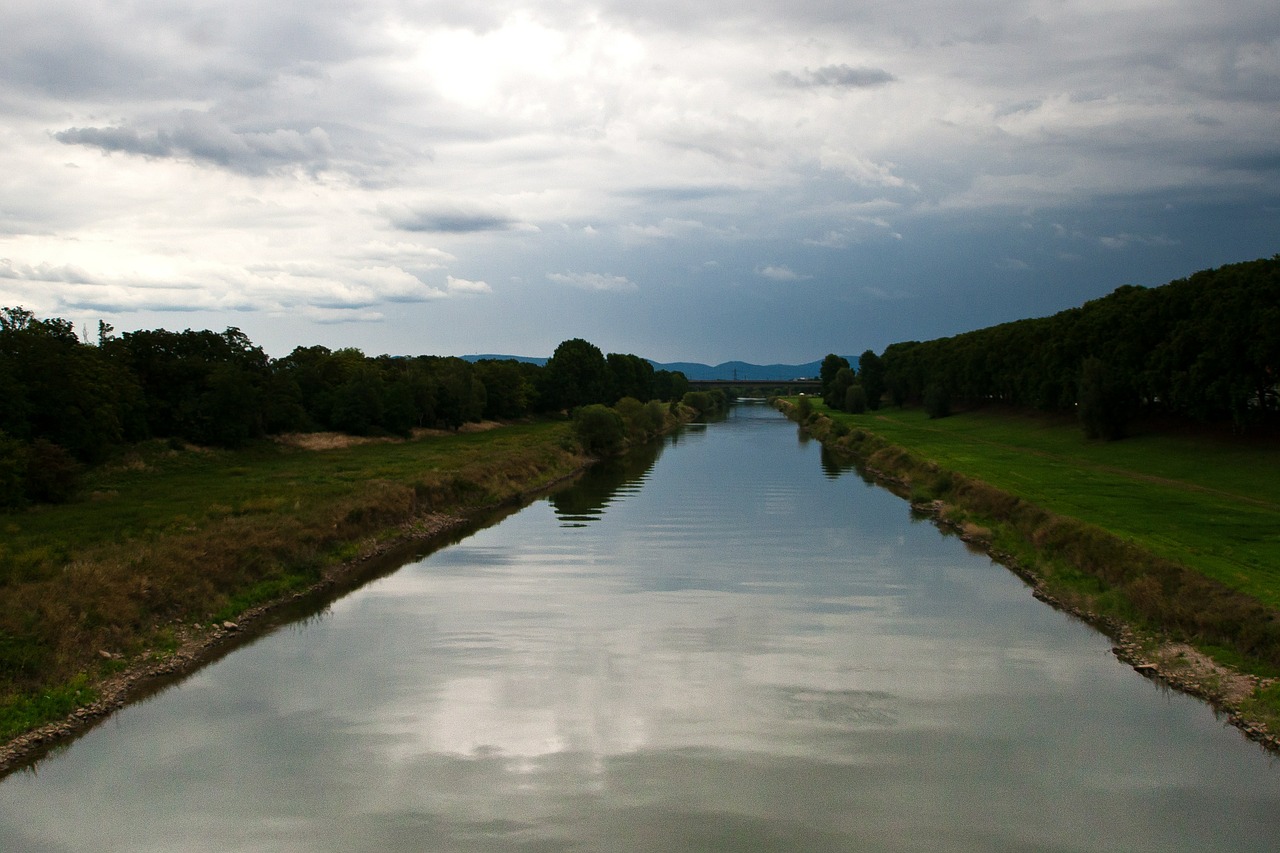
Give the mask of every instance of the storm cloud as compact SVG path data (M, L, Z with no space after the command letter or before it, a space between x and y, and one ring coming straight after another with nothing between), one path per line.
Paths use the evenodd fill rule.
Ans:
M266 132L237 132L204 115L189 111L181 114L173 129L159 129L143 133L127 127L97 127L71 128L55 133L53 137L64 144L94 147L106 151L153 157L183 157L250 174L259 174L284 165L301 165L311 169L323 168L333 151L327 133L316 126L305 132L288 129L276 129Z
M893 82L896 78L885 70L874 68L853 68L844 64L827 66L814 70L805 69L800 75L790 71L780 71L775 77L781 84L801 88L815 87L854 88L866 88L880 86Z

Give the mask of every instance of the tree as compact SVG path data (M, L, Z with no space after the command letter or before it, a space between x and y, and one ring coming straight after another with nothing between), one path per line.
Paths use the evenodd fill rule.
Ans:
M486 392L485 417L509 419L520 417L528 412L535 393L533 385L527 378L521 364L514 360L480 360L474 364L474 372L484 384Z
M610 373L611 387L610 399L604 402L614 402L624 397L632 397L638 400L646 401L655 397L655 372L651 363L637 355L611 353L606 356L606 362Z
M846 395L849 388L853 386L856 377L854 371L847 366L839 369L828 385L824 397L824 401L830 408L843 409L845 405Z
M679 401L690 390L688 380L683 372L677 371L660 370L655 372L654 379L654 398L664 401Z
M872 410L877 410L886 389L885 372L885 366L881 359L870 349L859 355L857 376L860 385L864 389L867 407Z
M486 401L486 390L482 381L475 376L471 364L459 358L446 358L436 362L436 411L437 423L450 429L457 430L463 423L479 421L483 414Z
M136 376L146 403L146 424L152 435L181 437L198 443L235 444L262 432L265 421L265 400L261 390L271 376L270 361L262 349L254 345L238 328L230 327L221 333L186 330L178 334L167 330L139 331L106 340L103 347L113 360ZM227 418L235 423L219 423Z
M831 384L841 369L848 369L850 365L847 359L832 353L825 356L821 364L819 377L822 385L824 398L830 388Z
M141 392L132 376L99 348L81 343L71 323L62 319L40 320L23 308L0 308L0 428L23 442L43 438L60 446L81 461L92 462L102 460L110 446L127 439L141 437Z
M573 409L587 404L613 402L607 399L610 392L610 373L604 356L598 348L583 339L577 338L561 342L544 368L543 375L544 385L542 392L555 409Z

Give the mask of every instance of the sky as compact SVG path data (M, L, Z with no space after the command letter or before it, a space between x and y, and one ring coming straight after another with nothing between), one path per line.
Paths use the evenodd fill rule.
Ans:
M0 19L0 303L71 320L95 338L100 319L123 331L239 328L276 357L298 346L358 347L370 355L502 353L545 357L569 337L663 361L798 363L1055 313L1129 284L1155 286L1197 270L1280 253L1280 18L1273 0L969 0L731 0L485 0L216 0L4 0Z

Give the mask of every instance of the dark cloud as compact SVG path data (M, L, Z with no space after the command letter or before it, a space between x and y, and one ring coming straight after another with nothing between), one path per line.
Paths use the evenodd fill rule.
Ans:
M728 186L652 186L619 190L614 195L624 198L631 198L643 201L660 203L671 202L697 201L740 193L740 189Z
M188 158L251 174L261 174L282 166L301 165L317 171L325 166L333 152L332 145L326 132L318 127L302 132L292 129L279 128L268 131L237 131L227 127L206 114L187 111L181 113L175 126L143 133L127 127L96 127L72 128L53 134L61 143L96 147L108 152L118 152L158 158Z
M882 69L865 67L855 68L844 64L821 67L815 70L806 69L801 76L789 71L782 71L775 75L775 79L782 85L800 88L869 88L887 84L897 79L894 75Z
M388 216L395 227L402 230L412 232L459 234L510 230L519 224L517 220L496 213L479 211L467 211L447 208L415 210L392 214Z
M67 265L56 266L46 263L35 265L16 263L4 257L0 262L0 279L9 279L22 281L53 282L72 284L97 284L96 279L83 270Z
M125 127L87 128L72 128L54 134L54 138L63 143L96 147L108 152L119 152L158 157L172 156L174 150L162 133L153 133L147 139L134 130Z

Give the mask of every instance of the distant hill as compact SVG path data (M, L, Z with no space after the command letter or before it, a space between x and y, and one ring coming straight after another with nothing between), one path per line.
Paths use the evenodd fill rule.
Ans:
M545 365L548 360L548 357L535 357L495 354L474 354L461 356L462 359L469 362L474 362L484 360L513 360L519 362L535 364L541 366Z
M671 363L659 363L651 361L655 368L682 372L689 380L741 380L782 381L814 377L818 376L821 362L817 361L797 365L777 364L761 365L740 361L725 362L714 366L698 363L681 362Z
M783 381L818 377L822 361L817 361L801 364L775 364L761 365L740 361L729 361L714 366L701 363L684 362L664 363L649 360L655 369L682 372L689 380L733 380ZM547 358L491 354L461 356L465 360L473 362L481 360L513 360L541 365L545 365ZM851 365L856 365L856 357L846 355Z

